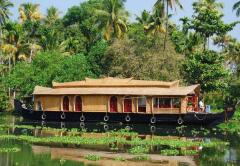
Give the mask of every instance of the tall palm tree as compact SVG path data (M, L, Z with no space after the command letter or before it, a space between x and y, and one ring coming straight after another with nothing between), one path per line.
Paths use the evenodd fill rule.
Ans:
M236 10L236 14L239 18L240 14L240 1L236 2L233 6L233 10Z
M41 14L39 10L39 4L28 3L24 3L22 4L21 4L19 8L19 12L20 16L19 17L20 21L24 22L25 21L27 20L32 21L37 21L41 19Z
M3 39L3 33L2 29L4 24L5 24L7 19L9 19L9 15L11 14L9 10L10 7L13 7L13 4L8 0L0 0L0 46L3 44L2 40L3 41L2 37ZM3 56L1 55L2 53L2 51L0 49L0 56Z
M59 15L60 13L57 8L56 8L52 6L53 7L51 7L47 9L47 14L45 20L48 25L52 25L54 23L59 19Z
M147 34L152 34L157 35L159 33L165 33L166 31L165 27L164 26L164 20L165 22L164 13L164 7L162 3L157 5L159 6L158 7L154 9L154 13L150 16L148 20L148 24L144 26L144 29Z
M100 16L100 22L99 27L103 28L104 32L104 37L106 40L110 40L112 36L113 35L117 37L118 38L122 37L127 30L127 23L128 13L124 8L124 4L125 0L105 0L103 1L104 5L104 7L103 9L95 10L99 18Z
M164 40L164 51L166 48L166 44L168 33L169 16L169 7L172 11L174 9L176 10L177 5L180 9L183 9L183 7L180 2L179 0L157 0L157 1L154 5L154 9L157 10L158 8L162 8L163 5L163 8L165 11L163 16L166 18L165 28L166 30Z
M6 0L0 0L0 26L4 25L5 24L7 19L9 19L9 15L11 14L9 10L10 7L13 7L13 5L10 1Z
M136 19L140 24L144 25L144 26L148 24L150 17L150 13L148 11L144 10L141 14L141 16L137 16Z

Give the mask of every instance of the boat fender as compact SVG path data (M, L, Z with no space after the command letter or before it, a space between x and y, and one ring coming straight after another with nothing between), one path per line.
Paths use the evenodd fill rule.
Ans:
M156 130L156 127L155 126L151 126L150 129L150 130L153 134Z
M107 131L109 130L109 127L106 123L104 126L104 130Z
M65 128L65 123L63 122L61 122L61 128Z
M41 126L44 127L46 126L46 122L45 121L41 121Z
M177 122L179 125L183 124L184 121L183 120L180 116L177 121Z
M85 123L84 122L80 122L80 126L83 130L85 126Z
M104 120L106 123L109 119L109 116L107 115L104 116Z
M156 117L153 116L150 121L153 125L154 124L156 123Z
M83 114L80 118L80 121L83 122L85 121L85 116Z
M131 120L130 116L128 114L125 118L125 119L126 122L130 122Z
M41 117L42 120L45 120L46 118L46 114L44 112Z
M61 115L61 119L64 120L66 117L64 111Z

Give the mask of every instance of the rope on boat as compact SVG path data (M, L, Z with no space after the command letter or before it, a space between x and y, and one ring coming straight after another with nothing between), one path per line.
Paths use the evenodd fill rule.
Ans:
M194 112L194 116L197 120L201 121L206 119L207 115L206 113L205 115L203 118L199 118L196 113L197 112Z

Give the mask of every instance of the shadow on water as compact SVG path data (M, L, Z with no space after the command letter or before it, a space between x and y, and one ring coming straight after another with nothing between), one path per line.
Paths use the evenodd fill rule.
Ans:
M96 132L95 136L99 137L99 134L109 131L117 131L121 129L126 129L137 133L141 139L148 139L162 137L168 139L172 137L183 140L194 139L206 142L210 142L216 139L228 142L230 146L224 147L214 147L208 148L194 147L198 149L198 153L196 154L185 156L163 156L155 152L147 156L152 157L150 161L146 160L138 161L135 160L136 155L133 155L120 150L116 151L110 151L104 148L95 148L77 147L70 145L59 146L49 145L41 145L31 144L19 141L7 140L0 140L0 147L19 147L20 152L12 153L0 153L0 164L5 166L30 165L38 166L42 165L47 166L62 165L67 166L84 165L121 165L123 166L128 165L133 166L137 165L139 166L143 165L182 166L236 166L240 165L240 139L239 135L223 133L215 128L204 128L200 126L177 126L161 125L157 126L149 124L136 124L138 125L116 123L118 124L94 123L79 123L55 122L33 121L26 121L18 117L10 115L0 115L0 124L30 125L33 126L38 127L38 129L30 130L23 128L8 130L8 134L22 135L33 135L37 137L50 137L54 135L56 136L56 133L43 131L47 128L66 129L70 130L75 128L84 131L86 136L93 137L93 135L88 135L88 133ZM101 160L94 161L94 156L101 156ZM85 157L91 155L89 160ZM59 132L57 136L62 136Z

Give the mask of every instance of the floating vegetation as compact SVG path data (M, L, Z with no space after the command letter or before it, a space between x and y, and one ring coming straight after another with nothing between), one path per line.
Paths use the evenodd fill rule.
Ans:
M147 155L138 155L140 156L136 156L132 159L134 160L139 161L146 161L152 159Z
M14 148L0 148L0 153L13 153L21 151L21 149L16 147L12 147Z
M132 154L145 154L149 152L149 148L148 148L144 146L136 146L132 147L130 150L129 148L129 153Z
M125 158L121 156L118 156L114 158L114 160L119 161L126 161L126 158Z
M84 158L91 161L97 161L101 159L101 157L97 155L91 154L89 154L84 157Z
M166 150L161 150L160 154L161 153L163 155L170 156L174 156L179 155L179 150L175 149L164 149Z

